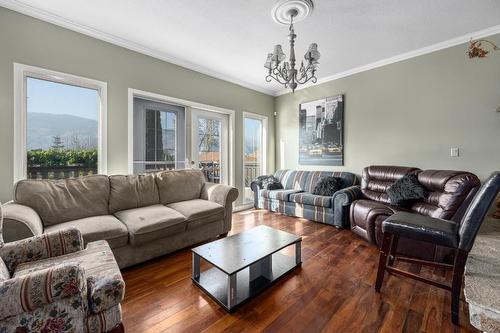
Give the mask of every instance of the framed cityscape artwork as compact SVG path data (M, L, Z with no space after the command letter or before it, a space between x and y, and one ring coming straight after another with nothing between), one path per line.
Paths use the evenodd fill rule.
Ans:
M343 121L344 111L344 95L338 95L299 104L299 165L315 165L342 166L344 163Z

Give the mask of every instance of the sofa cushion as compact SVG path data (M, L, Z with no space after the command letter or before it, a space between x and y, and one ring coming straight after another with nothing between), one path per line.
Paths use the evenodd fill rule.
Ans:
M93 313L97 313L110 308L118 304L123 300L125 289L125 284L113 254L108 244L104 241L91 242L84 250L56 257L24 263L17 266L13 275L17 277L26 275L36 271L49 268L63 264L75 264L81 266L85 273L87 280L89 304L89 310Z
M274 176L279 180L285 190L291 190L304 191L306 188L306 182L308 178L310 171L294 170L277 170Z
M452 220L456 222L460 221L465 209L469 205L467 200L471 200L480 185L480 181L477 176L468 172L445 170L426 170L418 174L418 180L424 187L426 191L426 197L422 200L412 205L411 210L417 213L437 218Z
M308 171L308 175L306 181L304 191L307 192L313 193L314 188L318 182L322 178L331 177L340 178L339 185L340 189L351 186L355 185L357 181L356 175L352 173L348 172L328 171Z
M40 216L45 227L60 223L84 218L93 216L108 215L109 185L109 180L107 176L99 175L94 175L75 178L59 180L22 180L16 183L14 190L14 202L33 208Z
M274 199L284 201L290 201L289 195L296 193L300 193L303 191L299 190L261 190L260 193L261 196L268 199Z
M124 246L128 243L128 231L125 225L112 215L104 215L100 216L95 216L62 223L45 228L45 233L49 232L62 230L71 227L76 227L81 233L85 243L88 243L100 240L106 240L109 244L111 248L116 248Z
M364 168L362 174L361 189L363 196L369 199L385 203L390 204L390 200L386 190L396 181L408 174L418 174L421 170L417 168L398 166L371 166Z
M159 195L154 174L146 174L144 175L113 175L109 177L110 185L109 210L111 214L117 211L148 206L152 205L159 204Z
M156 181L159 191L160 203L164 205L175 202L184 201L194 199L199 199L201 195L201 191L205 181L203 173L199 170L173 170L169 171L164 171L156 174Z
M205 224L224 219L224 207L217 203L211 201L199 199L195 199L186 201L178 202L167 205L167 207L175 210L183 215L188 220L187 225L188 229L193 229Z
M330 196L324 196L307 193L304 192L302 193L291 194L289 197L289 201L308 205L325 207L326 208L331 208L332 206L332 197Z
M116 217L125 224L129 232L130 243L133 245L138 245L179 233L185 231L186 227L186 219L183 215L176 211L160 204L150 206L125 210L114 213Z

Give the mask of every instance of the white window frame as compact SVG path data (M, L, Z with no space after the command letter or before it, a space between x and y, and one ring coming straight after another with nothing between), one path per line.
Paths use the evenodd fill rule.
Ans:
M185 120L186 126L186 158L190 158L189 153L191 142L191 136L188 127L190 127L191 112L191 108L214 112L218 113L227 114L229 118L228 143L228 161L229 173L228 177L229 185L233 186L235 183L235 175L234 158L235 154L234 150L235 130L235 111L230 109L223 108L172 97L132 88L128 88L128 172L132 174L133 172L133 148L134 132L133 128L134 102L134 98L139 98L164 103L182 106L186 108L186 116Z
M244 206L254 202L249 200L245 200L245 172L245 159L244 155L245 147L245 118L249 118L257 120L262 121L262 135L261 142L262 146L261 159L261 171L262 175L267 175L267 148L268 140L267 142L268 130L268 117L263 115L258 114L244 111L242 115L242 130L243 134L242 139L242 186L243 192L242 201Z
M17 63L14 63L14 158L13 162L14 166L14 182L27 178L27 102L27 77L92 89L97 90L100 98L100 104L98 128L98 174L107 174L107 83L91 79L46 69Z

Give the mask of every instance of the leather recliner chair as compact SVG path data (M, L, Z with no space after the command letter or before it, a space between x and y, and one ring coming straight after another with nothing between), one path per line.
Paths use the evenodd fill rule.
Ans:
M444 170L421 170L417 168L396 166L371 166L363 169L361 186L351 202L349 218L352 231L372 243L381 246L382 242L382 223L386 218L399 211L406 211L436 218L451 220L459 223L480 185L480 181L477 176L469 172ZM423 200L415 202L406 208L391 205L386 191L394 182L408 174L416 174L420 183L425 187L426 195ZM444 261L450 252L433 245L418 241L401 239L398 246L398 253L422 259Z

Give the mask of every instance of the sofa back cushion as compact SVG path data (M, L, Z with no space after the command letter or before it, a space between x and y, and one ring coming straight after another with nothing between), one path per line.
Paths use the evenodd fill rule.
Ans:
M342 178L342 188L348 187L357 184L357 178L355 174L348 172L319 171L313 171L291 170L281 169L276 171L274 175L281 183L286 190L298 190L312 193L313 190L320 178L332 176Z
M158 187L160 203L165 205L166 204L200 198L202 188L205 182L204 174L199 170L172 170L170 171L164 171L156 174L156 183Z
M108 210L108 206L110 186L108 177L103 175L94 175L75 178L58 180L21 180L15 185L14 192L14 202L31 207L39 214L44 226L49 226L73 220L94 216L109 214Z
M421 170L413 167L393 166L369 166L364 169L362 173L361 190L364 196L365 197L372 200L385 203L390 204L390 200L386 190L396 181L408 174L418 174Z
M309 171L291 170L277 170L274 175L281 183L285 190L290 190L305 191L307 180L309 175Z
M307 180L305 186L304 191L312 193L316 185L321 178L328 177L335 177L341 179L341 184L340 189L355 185L357 181L357 178L354 173L346 172L318 171L308 171Z
M467 205L479 187L480 181L477 176L471 173L462 171L438 170L425 170L418 174L419 183L425 187L426 195L423 201L415 203L411 206L411 211L421 214L437 218L459 221L462 215L454 216L460 211L464 212L465 208L461 209L463 204Z
M155 174L147 174L143 175L113 175L109 177L110 183L109 212L112 213L123 210L130 209L159 204L159 194L155 179Z

